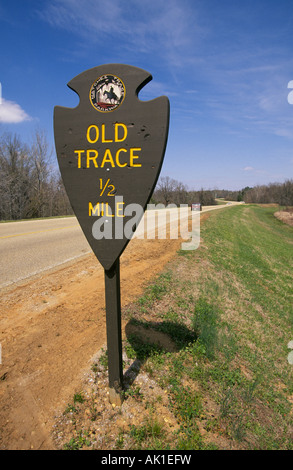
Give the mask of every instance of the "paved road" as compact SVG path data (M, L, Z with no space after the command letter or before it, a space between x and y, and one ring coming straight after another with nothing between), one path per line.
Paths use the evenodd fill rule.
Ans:
M75 217L65 218L23 221L0 224L0 287L6 286L67 262L91 252L90 248Z
M0 288L25 279L78 258L92 251L75 217L63 218L14 222L0 224ZM203 212L222 208L225 206L211 206L203 208ZM136 234L139 238L143 238L141 224ZM147 238L155 238L155 231L147 234ZM176 238L177 228L177 220L175 217L175 234L172 238ZM149 218L153 223L154 217L152 213ZM178 209L170 209L174 212Z

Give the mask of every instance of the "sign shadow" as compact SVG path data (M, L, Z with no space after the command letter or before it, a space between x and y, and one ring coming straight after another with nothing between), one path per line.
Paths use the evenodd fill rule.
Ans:
M123 377L124 389L126 392L135 381L140 371L147 359L153 356L169 352L174 353L178 352L189 344L196 341L197 337L194 331L189 329L178 322L165 321L161 322L149 322L132 319L126 324L125 331L126 337L131 349L132 357L135 353L135 358L131 365L125 372Z

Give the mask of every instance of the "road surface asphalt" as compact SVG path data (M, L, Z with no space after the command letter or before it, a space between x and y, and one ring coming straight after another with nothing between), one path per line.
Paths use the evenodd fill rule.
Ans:
M92 251L75 217L65 217L63 218L58 218L2 223L0 225L0 288L5 287L66 263L72 261L92 252ZM223 205L212 206L204 207L202 212L223 208ZM141 238L141 229L138 232Z

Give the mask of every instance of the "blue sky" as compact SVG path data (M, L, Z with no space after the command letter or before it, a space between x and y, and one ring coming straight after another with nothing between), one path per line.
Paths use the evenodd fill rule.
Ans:
M187 185L189 189L235 189L291 179L293 167L293 104L288 96L293 87L293 0L150 0L146 2L135 0L0 0L0 78L2 93L0 108L0 136L5 132L17 133L25 142L30 142L36 128L44 129L54 153L53 110L55 105L75 107L79 97L67 87L67 83L78 74L90 68L107 63L123 63L143 68L152 74L153 80L140 92L140 99L149 100L165 94L169 97L171 109L169 138L161 175L176 179ZM53 162L57 165L53 152Z

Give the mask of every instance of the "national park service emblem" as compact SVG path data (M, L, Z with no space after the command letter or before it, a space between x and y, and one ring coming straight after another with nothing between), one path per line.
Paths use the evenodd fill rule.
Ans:
M103 112L108 112L113 111L119 107L123 101L125 96L125 88L124 84L120 78L114 75L109 74L100 76L92 85L90 91L90 101L93 107L97 110Z

